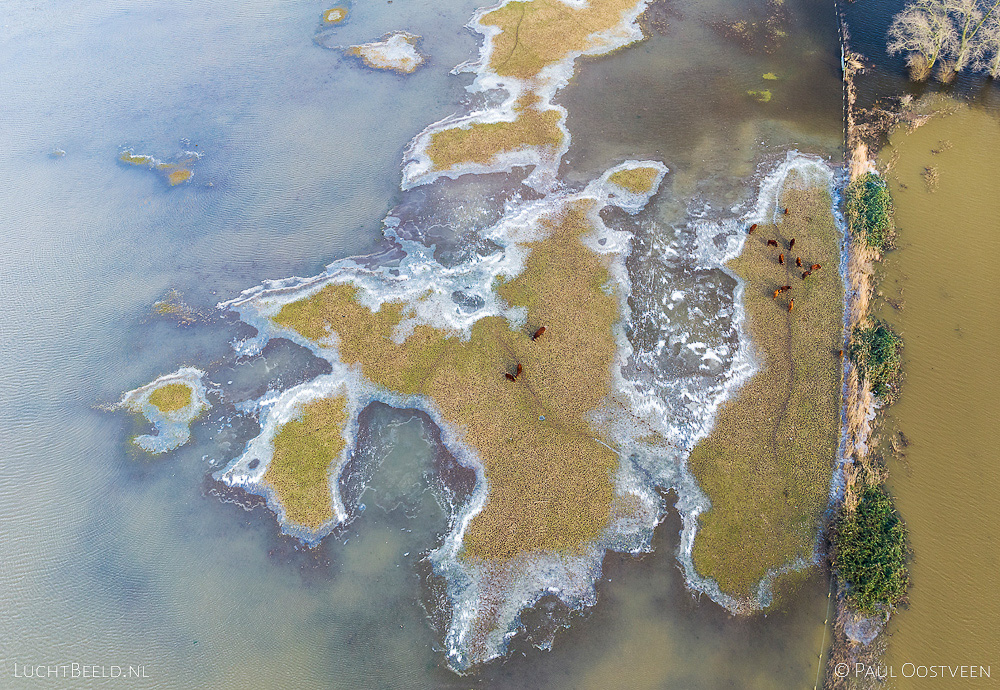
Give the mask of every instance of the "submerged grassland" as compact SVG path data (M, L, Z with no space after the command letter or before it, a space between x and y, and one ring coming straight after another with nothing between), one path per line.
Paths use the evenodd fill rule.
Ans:
M762 369L720 408L713 432L694 448L688 463L710 500L711 508L702 515L692 551L697 571L716 580L723 591L738 597L750 597L766 573L799 558L811 559L827 500L831 473L838 446L840 406L843 289L838 270L840 237L831 212L831 197L825 188L787 189L780 202L789 210L776 225L761 225L746 241L742 254L729 265L745 282L744 302L748 329ZM822 265L805 278L801 276L814 264ZM775 296L775 291L788 284L792 288ZM777 240L777 248L766 244L769 239Z
M488 484L486 503L464 533L463 557L505 561L530 550L573 552L599 536L609 520L615 495L612 481L618 458L587 416L602 406L611 389L611 367L617 350L612 328L621 318L617 296L610 289L609 257L589 250L579 239L593 227L587 217L593 202L580 201L541 220L544 238L529 245L531 251L522 274L496 287L503 300L527 310L526 327L515 329L502 316L484 317L474 324L467 342L451 332L420 324L398 345L392 333L406 315L402 303L385 303L376 313L359 303L354 286L331 284L307 298L285 305L273 320L317 342L335 334L341 361L360 366L365 378L396 393L427 395L448 423L463 432L464 441L481 459ZM544 325L544 335L531 338Z
M330 481L330 467L335 458L339 457L346 444L342 433L348 420L346 399L341 395L316 400L304 405L299 418L288 421L274 437L274 453L263 480L273 491L285 510L286 520L311 529L318 529L333 517L333 510Z
M157 388L148 396L148 402L154 406L161 412L165 414L183 409L191 405L194 399L194 391L191 386L183 383L172 383Z

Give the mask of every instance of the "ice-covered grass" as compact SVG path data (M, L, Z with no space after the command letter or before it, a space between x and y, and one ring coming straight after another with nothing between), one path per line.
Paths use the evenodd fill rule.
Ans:
M358 57L366 66L374 69L389 70L404 74L412 73L425 62L426 58L418 51L417 47L420 37L404 31L397 31L385 35L378 41L350 46L344 49L347 55Z

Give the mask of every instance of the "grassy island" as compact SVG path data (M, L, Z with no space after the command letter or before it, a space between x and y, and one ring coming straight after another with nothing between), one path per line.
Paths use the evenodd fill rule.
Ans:
M330 284L310 297L285 305L273 320L313 341L336 335L341 360L359 366L367 379L398 393L427 395L447 421L463 432L464 440L482 460L490 489L484 509L475 516L465 535L463 557L506 561L525 551L546 550L572 552L599 535L608 522L615 496L612 480L618 457L588 420L589 413L602 406L611 388L611 367L617 349L611 328L621 317L616 296L608 290L610 257L592 252L578 240L592 228L587 218L592 202L580 201L540 221L546 238L532 244L525 271L496 289L509 304L527 308L527 327L514 330L503 317L485 317L475 323L468 342L452 333L421 324L400 345L392 341L393 331L407 312L401 303L385 303L376 313L359 304L354 286ZM542 336L531 339L541 326L547 327Z
M744 303L749 331L762 368L720 409L714 430L692 452L689 465L713 504L701 517L693 551L697 571L716 580L724 592L739 597L751 596L766 573L800 557L811 558L827 500L830 477L838 445L841 373L839 354L842 340L843 289L838 271L839 237L831 211L831 199L825 188L787 189L780 202L789 210L776 225L761 225L747 239L742 254L729 265L745 282ZM801 275L814 264L822 265L804 280ZM775 291L786 284L792 288L775 296ZM766 245L769 239L777 240L778 248ZM787 247L794 237L794 250ZM784 266L778 262L784 252ZM799 256L803 267L795 266Z
M657 168L651 167L638 167L617 171L609 176L608 181L636 194L647 194L651 191L656 180L661 171Z
M562 61L570 54L585 51L600 45L605 41L594 34L610 31L621 24L624 16L638 5L637 0L593 0L581 6L574 6L560 0L533 0L520 2L510 2L482 17L481 25L499 27L500 32L494 39L494 47L488 67L499 75L524 80L536 79L545 67Z
M478 122L466 127L458 127L441 130L432 134L427 153L436 169L446 170L463 163L489 164L499 155L527 147L546 147L555 152L563 140L563 133L559 126L562 116L558 110L539 110L537 98L531 96L515 106L516 120L486 123Z
M313 401L303 406L300 417L284 424L273 440L274 454L262 481L273 490L283 507L287 521L316 530L333 517L329 468L346 446L343 431L347 423L346 400L342 395Z
M129 150L125 150L119 157L119 161L128 165L147 167L162 173L170 186L176 186L187 181L192 177L193 173L185 164L190 163L197 160L197 156L191 156L177 163L164 163L149 155L133 153Z
M347 8L338 6L327 10L323 14L323 22L329 24L337 24L343 22L347 16L348 12Z
M541 72L576 53L595 50L608 43L607 34L623 23L623 18L638 5L637 0L593 0L579 7L557 0L532 0L508 3L484 15L480 20L481 25L500 29L493 39L493 48L487 68L498 75L523 81L527 88L514 108L515 118L510 121L463 124L433 132L426 152L436 170L447 170L463 163L490 164L497 155L528 147L549 147L553 151L562 145L564 136L560 126L563 115L559 110L541 105L539 92L548 85Z
M162 413L166 414L184 409L192 404L194 391L189 385L181 383L172 383L156 388L149 396L148 401Z

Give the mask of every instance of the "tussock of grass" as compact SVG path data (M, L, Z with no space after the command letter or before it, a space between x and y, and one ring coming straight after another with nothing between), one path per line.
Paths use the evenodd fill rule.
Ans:
M868 172L850 183L847 189L847 218L851 235L874 249L888 249L893 229L892 217L893 211L892 201L885 180L874 173Z
M853 331L849 347L849 355L863 377L869 381L872 392L887 402L891 402L895 395L901 363L902 338L892 331L888 324L880 320L867 327L856 327Z
M891 498L882 486L866 486L854 510L843 509L837 523L837 535L834 565L847 585L847 597L851 604L864 614L873 615L898 603L905 594L908 583L908 574L906 566L906 528L894 507Z
M505 560L530 550L573 551L599 535L607 523L614 498L612 475L618 461L584 417L602 404L610 389L610 368L617 348L610 328L620 317L616 298L603 290L609 279L606 257L590 251L578 239L590 229L587 203L581 202L543 223L549 237L533 244L524 273L497 288L504 300L528 308L527 329L515 332L502 317L485 317L474 324L469 342L437 329L419 325L401 346L389 339L404 310L400 304L385 304L376 314L357 303L354 287L329 286L310 298L285 306L274 320L314 340L336 333L342 361L360 365L366 378L393 391L428 395L448 421L464 431L464 438L483 461L490 489L485 507L473 520L465 536L464 557ZM524 369L515 383L507 380L503 373L515 371L518 362ZM529 335L541 325L548 327L543 337L533 342Z
M323 13L323 21L328 24L336 24L342 22L347 16L347 7L335 7L327 10Z
M303 406L301 417L285 424L274 438L274 455L263 478L264 482L272 488L285 510L286 518L291 522L312 529L319 528L333 516L329 469L332 462L340 455L345 445L343 431L347 422L346 401L343 395L311 402Z
M839 260L838 236L830 208L831 200L825 189L787 190L781 201L791 211L776 225L761 225L747 240L742 254L729 265L746 281L744 298L749 332L762 362L762 369L720 408L713 432L694 448L688 463L711 501L711 509L702 515L693 550L697 571L716 580L724 592L741 597L750 596L767 570L783 566L799 556L810 558L825 505L839 435L840 367L838 355L842 331L842 284L836 268ZM798 255L806 266L819 262L823 267L804 281L793 260ZM793 289L774 299L775 288L791 284ZM766 246L767 239L778 239L778 249ZM784 267L777 262L779 251L787 255ZM793 252L786 249L790 238L797 239ZM794 299L794 311L788 312L789 299Z
M591 0L582 7L573 7L560 0L534 0L530 2L512 2L485 15L481 21L484 25L500 27L501 32L495 37L490 66L498 75L527 79L535 78L544 67L562 61L568 54L591 48L600 41L593 35L620 25L623 15L637 6L637 0Z
M176 168L167 173L167 180L172 187L185 182L192 177L192 171L184 168Z
M155 165L156 161L152 156L144 155L138 155L134 154L130 151L125 151L120 155L119 160L124 163L132 165L145 166Z
M544 146L554 150L563 142L563 134L559 127L562 114L556 110L538 110L536 98L530 98L517 105L517 118L511 122L476 123L466 128L456 127L432 133L427 153L436 169L446 170L462 163L474 163L486 165L492 162L497 155L518 150L525 147Z
M147 400L161 412L165 414L183 409L191 405L194 391L189 385L181 383L173 383L158 388L151 393Z
M655 180L660 171L656 168L648 167L639 167L630 169L620 170L610 175L608 179L611 183L616 184L636 194L645 194L651 191Z

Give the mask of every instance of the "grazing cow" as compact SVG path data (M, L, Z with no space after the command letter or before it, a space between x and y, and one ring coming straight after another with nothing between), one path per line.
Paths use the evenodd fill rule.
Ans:
M789 242L789 243L788 247L790 251L794 246L795 242L795 240L793 237Z
M802 273L802 280L804 280L811 275L812 270L808 270Z
M780 288L782 292L788 291L792 289L792 286L790 285L785 285Z
M546 329L546 326L541 326L532 334L531 339L534 341L541 337L545 333Z
M767 245L776 247L778 246L777 241L773 239L769 239L768 241L767 239Z
M789 301L788 308L788 312L792 312L794 305L794 299L792 299Z
M522 365L519 361L517 364L515 378L519 377L521 375L522 371Z
M786 207L783 211L783 215L788 215L789 213L789 209Z
M507 371L505 374L505 378L510 381L512 382L516 381L516 377Z
M838 350L838 357L841 358L843 357L843 350L841 349L842 350Z
M780 254L779 255L779 264L784 264L784 254L782 253Z
M782 290L779 288L777 289L775 289L773 295L773 299L776 299L779 294L781 294Z
M796 265L797 267L801 267L802 266L800 257L796 257Z
M809 270L812 271L818 270L822 267L821 266L820 264L813 264L810 268Z
M759 225L755 223L750 226L747 232L748 235L753 233L757 227Z

